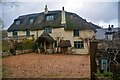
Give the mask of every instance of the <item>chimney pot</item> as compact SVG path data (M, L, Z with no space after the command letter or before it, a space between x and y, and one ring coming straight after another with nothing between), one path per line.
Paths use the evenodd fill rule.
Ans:
M64 7L62 7L63 12L64 11Z

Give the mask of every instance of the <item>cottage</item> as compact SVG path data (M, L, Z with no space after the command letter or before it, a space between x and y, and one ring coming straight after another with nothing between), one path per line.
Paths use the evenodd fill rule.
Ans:
M95 27L99 27L98 26L88 22L84 19L78 16L77 14L65 11L63 6L62 10L49 11L46 4L45 9L45 11L40 13L31 14L20 16L16 19L15 19L13 24L8 28L8 37L12 39L22 39L26 38L29 39L33 39L37 42L38 42L40 47L44 48L45 53L46 52L50 49L54 50L55 52L58 47L58 51L63 51L69 48L74 48L74 53L77 54L89 54L89 44L90 40L94 40L95 34ZM61 50L62 49L64 50Z

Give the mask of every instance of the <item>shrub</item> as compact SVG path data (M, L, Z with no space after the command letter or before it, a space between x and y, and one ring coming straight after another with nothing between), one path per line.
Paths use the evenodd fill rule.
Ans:
M102 74L99 70L97 73L98 78L99 77L107 77L111 78L113 75L113 73L111 72L105 72L104 70Z
M15 46L15 50L22 50L33 49L34 41L32 40L26 40L28 39L21 41L22 42L17 42L16 40L15 44L14 48Z
M34 44L34 41L32 40L25 40L23 41L22 41L20 46L18 47L20 48L24 49L22 50L32 49Z

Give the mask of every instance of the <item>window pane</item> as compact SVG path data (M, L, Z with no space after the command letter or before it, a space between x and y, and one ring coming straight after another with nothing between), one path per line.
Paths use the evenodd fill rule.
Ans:
M17 25L20 25L20 20L18 20L14 23Z
M52 31L51 27L46 27L45 26L44 31L48 33L52 33Z
M17 35L17 31L13 31L13 36L16 36Z
M79 36L79 29L74 29L74 34L75 38L77 36Z
M84 48L84 44L83 41L74 41L74 46L76 49L80 49Z
M30 31L28 29L26 32L27 37L29 34L30 36Z
M32 18L28 21L31 23L33 23L34 19Z
M48 15L50 16L46 16L46 20L49 21L54 20L54 16L52 15Z

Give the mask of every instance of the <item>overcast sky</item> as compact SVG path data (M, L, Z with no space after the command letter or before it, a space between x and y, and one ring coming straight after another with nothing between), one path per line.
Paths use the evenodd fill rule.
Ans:
M46 0L42 1L34 0L34 2L29 0L29 2L26 0L18 0L20 1L15 0L11 0L11 2L9 0L9 2L7 1L6 3L2 3L2 13L0 13L1 14L3 15L1 16L0 17L2 17L4 24L4 29L6 29L15 21L13 20L19 17L19 16L28 14L37 13L43 12L44 10L45 5L48 5L48 9L49 11L54 10L61 10L63 6L65 7L65 11L70 12L76 13L77 14L81 17L85 19L89 22L91 22L102 27L102 26L106 28L110 24L116 26L114 27L118 27L118 1L120 0L104 0L104 2L99 0L97 2L93 0L88 2L87 0L59 0L61 1L49 0L51 1ZM11 5L11 4L12 1L17 2L15 3ZM1 8L1 4L0 6Z

